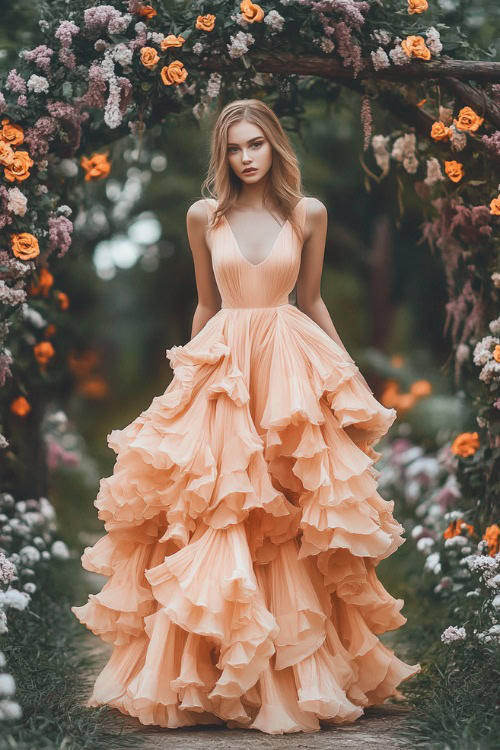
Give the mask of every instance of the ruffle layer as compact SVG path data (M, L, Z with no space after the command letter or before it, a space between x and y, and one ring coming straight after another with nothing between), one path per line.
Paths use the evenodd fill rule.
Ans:
M83 567L110 577L101 592L73 612L89 629L115 646L112 657L98 679L89 705L109 704L145 723L171 727L217 722L275 733L318 730L320 723L354 722L365 707L397 694L396 686L421 668L404 664L375 635L401 626L407 620L399 613L404 601L392 598L376 577L375 566L403 544L403 528L393 517L394 503L385 501L377 492L374 443L389 429L397 413L383 407L356 377L358 368L320 328L293 306L282 306L261 328L263 340L250 344L240 314L221 309L189 343L166 351L175 375L164 394L126 428L110 432L107 443L118 454L112 477L102 479L95 504L108 533L82 556ZM258 381L252 359L259 350L262 377Z

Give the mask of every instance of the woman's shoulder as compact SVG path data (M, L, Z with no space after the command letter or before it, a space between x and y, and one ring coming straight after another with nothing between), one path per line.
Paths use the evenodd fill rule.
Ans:
M202 223L206 225L210 210L215 207L216 201L211 198L201 198L190 205L187 211L187 220L196 224Z
M327 209L323 202L317 198L313 196L305 196L306 211L308 216L312 216L314 218L319 218L327 214Z

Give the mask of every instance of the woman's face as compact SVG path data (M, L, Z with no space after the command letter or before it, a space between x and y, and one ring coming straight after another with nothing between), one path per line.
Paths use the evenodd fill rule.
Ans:
M231 125L228 130L227 147L227 156L229 164L236 176L244 182L249 184L258 182L269 170L272 164L272 147L261 128L250 122L243 120ZM252 169L255 171L244 172L248 169Z

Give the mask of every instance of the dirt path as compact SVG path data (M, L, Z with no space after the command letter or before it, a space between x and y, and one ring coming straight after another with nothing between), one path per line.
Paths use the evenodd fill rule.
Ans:
M281 735L268 735L251 729L232 729L213 727L180 728L175 730L141 725L137 719L123 715L116 709L116 734L132 735L138 738L138 747L148 750L158 749L179 750L222 750L231 747L240 750L260 748L270 750L276 748L318 750L403 750L415 748L415 743L406 743L394 734L404 725L412 709L404 703L387 703L379 706L368 707L363 715L352 724L325 728L318 732ZM112 649L111 645L103 642L86 629L82 634L82 646L92 658L93 666L85 675L89 695L96 676L109 657ZM85 572L85 577L88 591L98 592L107 578ZM124 747L117 735L115 748Z

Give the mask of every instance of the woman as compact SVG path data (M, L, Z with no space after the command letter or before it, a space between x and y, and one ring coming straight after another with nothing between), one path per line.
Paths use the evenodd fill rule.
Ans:
M114 646L110 660L98 678L88 705L110 704L146 723L173 728L203 723L255 728L268 733L315 731L323 724L352 722L369 706L400 695L396 686L421 670L402 661L376 637L407 622L400 612L403 601L392 598L377 579L375 566L404 543L402 526L392 517L393 505L378 495L375 442L388 431L397 413L379 404L339 339L319 291L327 224L327 210L319 200L301 195L299 164L274 112L257 99L231 102L221 111L214 129L207 185L213 187L218 199L198 200L187 211L187 229L194 260L198 299L190 343L166 350L175 375L166 390L131 424L108 435L108 443L118 456L112 477L102 479L95 505L108 533L81 557L85 568L111 577L101 592L73 610L82 623ZM297 307L288 302L296 284Z

